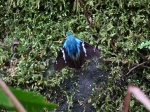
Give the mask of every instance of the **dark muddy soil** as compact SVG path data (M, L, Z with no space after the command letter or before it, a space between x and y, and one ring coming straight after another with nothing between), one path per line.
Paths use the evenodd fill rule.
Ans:
M94 108L92 106L88 101L93 91L91 90L97 86L101 85L101 81L106 82L107 82L108 77L108 73L104 73L103 70L100 69L96 67L96 63L94 60L85 65L86 66L88 66L88 68L84 70L76 71L74 72L75 76L75 77L71 79L67 79L62 85L62 86L64 85L66 86L66 90L64 90L68 95L70 99L70 103L66 98L64 102L60 104L57 110L57 112L69 112L67 111L76 112L95 112ZM74 82L76 82L76 85L71 84ZM99 63L101 63L102 64L100 60Z

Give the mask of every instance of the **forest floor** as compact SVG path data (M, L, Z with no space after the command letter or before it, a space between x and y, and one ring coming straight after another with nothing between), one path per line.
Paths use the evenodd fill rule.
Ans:
M67 86L65 92L66 90L66 94L68 94L68 98L66 101L65 98L61 104L59 104L59 109L58 107L57 112L64 111L72 110L70 111L73 112L93 112L95 111L91 103L88 103L88 101L93 93L95 93L94 88L99 87L104 85L100 82L107 82L109 73L105 73L103 70L96 67L96 64L94 60L90 61L92 62L87 63L88 67L88 69L74 72L75 76L73 78L65 80L62 86ZM76 82L76 85L73 84L73 82ZM58 98L58 101L60 101L61 98ZM100 63L102 64L101 61ZM70 102L69 100L70 97ZM61 102L57 102L59 103ZM69 106L69 110L68 108Z

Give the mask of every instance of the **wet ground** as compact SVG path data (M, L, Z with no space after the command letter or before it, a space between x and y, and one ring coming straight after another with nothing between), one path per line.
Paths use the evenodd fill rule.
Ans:
M101 81L103 81L107 82L108 77L108 73L104 73L103 70L100 69L96 67L96 63L95 61L91 61L91 62L84 66L89 67L84 70L76 71L74 72L75 76L74 78L66 80L62 85L62 86L64 85L66 86L66 90L65 90L67 95L70 96L69 98L64 101L64 102L60 104L58 110L57 108L57 112L69 112L67 111L76 112L95 112L94 108L92 106L88 101L93 91L91 90L94 88L101 85ZM72 84L75 82L76 82L76 85ZM101 63L102 64L100 60L99 63Z

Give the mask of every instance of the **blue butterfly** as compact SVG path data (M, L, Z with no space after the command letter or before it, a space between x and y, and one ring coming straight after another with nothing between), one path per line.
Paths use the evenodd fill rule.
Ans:
M67 33L66 31L66 40L63 45L61 49L58 53L58 55L54 64L54 70L58 71L62 69L67 66L71 68L77 69L75 70L81 69L82 65L86 62L86 60L92 59L95 56L99 56L99 50L97 50L93 47L87 43L79 39L74 36L73 35L69 30Z

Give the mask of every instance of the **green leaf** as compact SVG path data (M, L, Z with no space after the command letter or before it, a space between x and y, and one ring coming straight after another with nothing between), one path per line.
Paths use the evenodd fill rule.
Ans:
M0 92L0 107L9 108L13 108L14 107L10 100L8 98L1 89Z
M27 92L20 89L16 89L10 88L13 93L16 97L21 103L28 112L37 112L41 111L46 108L47 110L52 111L57 107L57 104L50 103L45 101L45 99L40 95L38 95L32 92Z
M12 92L20 102L27 111L28 112L35 112L44 111L42 110L46 109L50 111L52 111L59 105L51 103L45 101L45 99L40 95L38 95L32 92L27 92L20 89L15 89L11 87L10 88L10 89ZM9 99L3 92L4 91L0 90L0 107L5 108L7 108L9 110L15 109L13 105Z
M135 103L134 99L133 101L132 99L130 102L130 107L133 107Z

